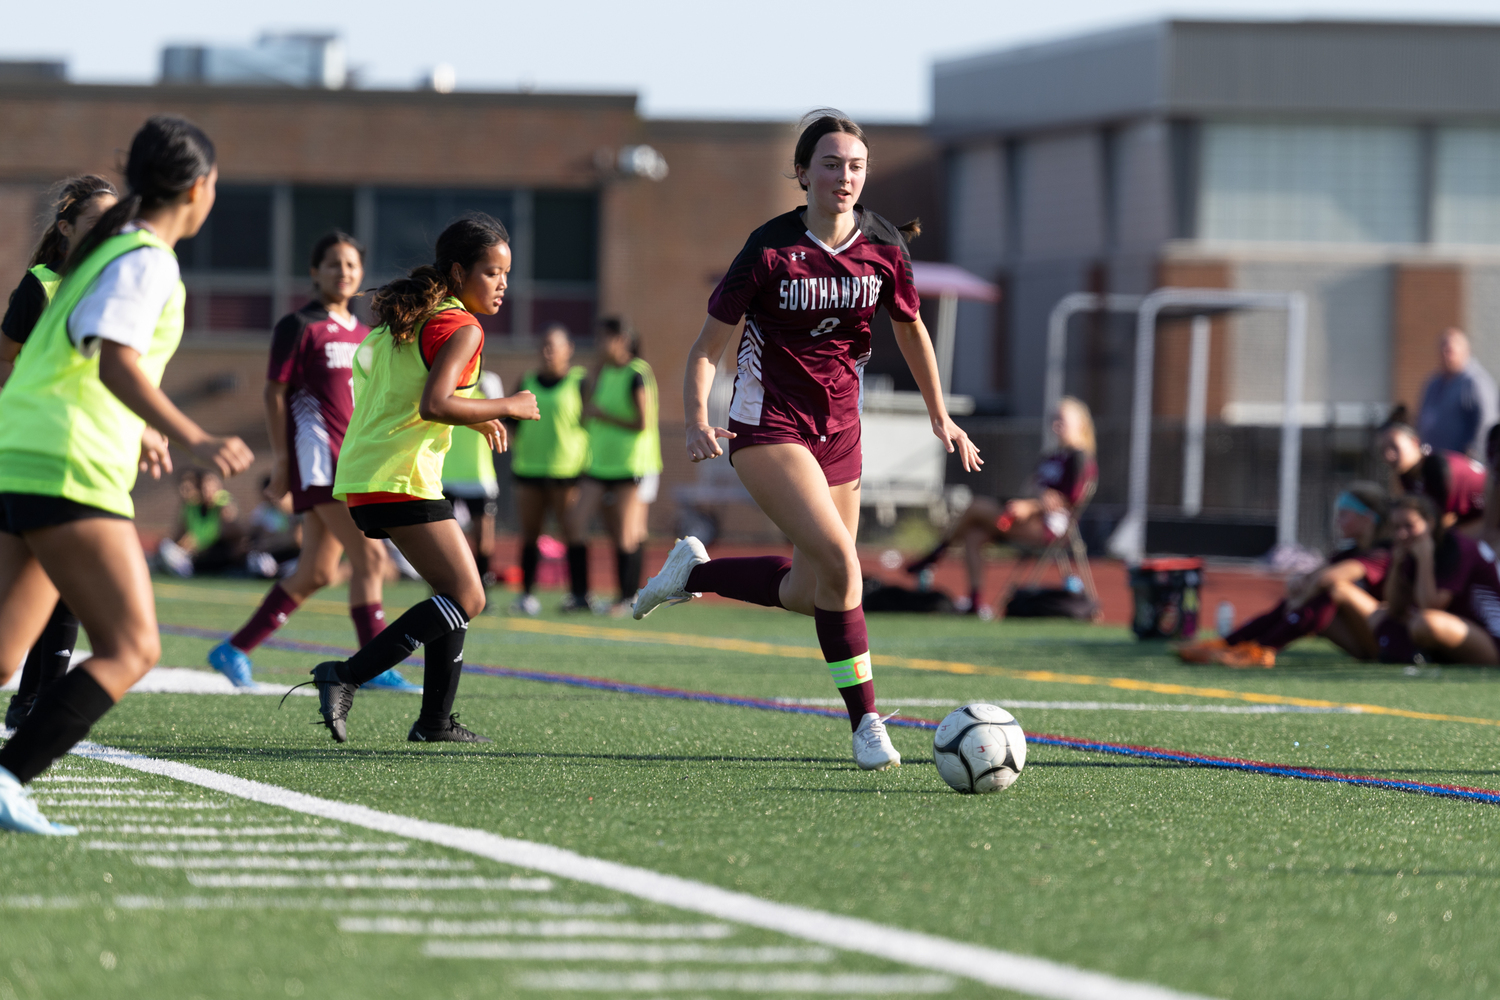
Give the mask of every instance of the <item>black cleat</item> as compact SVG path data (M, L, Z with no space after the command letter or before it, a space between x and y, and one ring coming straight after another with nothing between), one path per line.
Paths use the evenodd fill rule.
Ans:
M327 661L317 665L311 673L319 694L320 710L325 724L336 742L342 743L347 742L346 720L358 686L341 680L336 671L342 661Z
M36 701L36 696L30 696L17 694L11 697L5 716L4 723L6 727L15 731L30 713Z
M408 742L450 742L489 743L493 741L468 729L459 723L457 714L454 714L436 727L425 726L420 719L414 723L408 735Z

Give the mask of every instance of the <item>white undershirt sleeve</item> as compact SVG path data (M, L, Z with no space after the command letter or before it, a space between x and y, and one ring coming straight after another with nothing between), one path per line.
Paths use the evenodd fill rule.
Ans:
M146 246L124 254L109 263L69 316L68 329L70 340L83 355L90 356L98 351L101 341L106 340L130 347L144 355L149 348L162 312L177 287L180 277L178 263L174 255L158 247Z

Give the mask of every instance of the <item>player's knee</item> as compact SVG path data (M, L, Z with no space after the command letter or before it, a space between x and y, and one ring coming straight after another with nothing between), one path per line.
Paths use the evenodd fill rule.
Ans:
M1408 631L1413 641L1419 645L1426 646L1434 645L1436 638L1436 634L1430 619L1425 613L1418 611L1410 615L1407 622Z
M829 590L846 594L857 590L861 582L861 570L856 551L851 546L832 549L819 561L818 570L819 582Z
M463 610L468 618L473 619L483 612L486 605L486 597L482 586L474 586L464 585L458 588L458 593L451 595Z

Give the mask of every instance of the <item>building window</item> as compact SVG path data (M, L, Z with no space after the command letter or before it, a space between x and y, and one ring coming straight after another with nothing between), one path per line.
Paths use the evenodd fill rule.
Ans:
M454 220L467 212L482 212L496 218L509 229L512 225L512 198L509 192L407 189L379 189L375 197L375 226L373 256L369 269L375 280L386 281L419 265L432 262L437 236Z
M184 270L192 272L240 272L265 273L271 271L272 253L272 192L270 188L223 185L218 188L215 204L206 222L195 238L178 242L177 253Z
M1436 138L1434 185L1433 242L1455 244L1500 244L1500 128L1458 128L1439 128Z
M1394 126L1341 124L1241 123L1209 122L1202 129L1198 236L1210 240L1364 243L1409 243L1421 240L1421 141L1417 129Z
M292 191L292 247L287 259L290 274L301 276L307 273L312 249L319 239L331 231L338 230L353 235L356 227L354 189L346 187L295 187Z
M597 200L592 192L539 192L534 195L534 252L533 275L537 281L593 282L597 272Z

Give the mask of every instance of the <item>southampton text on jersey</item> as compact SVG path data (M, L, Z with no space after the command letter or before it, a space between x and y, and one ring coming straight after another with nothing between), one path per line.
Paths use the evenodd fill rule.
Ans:
M881 274L871 274L849 277L817 277L782 279L779 284L779 307L786 310L838 308L870 308L878 304L883 281Z

